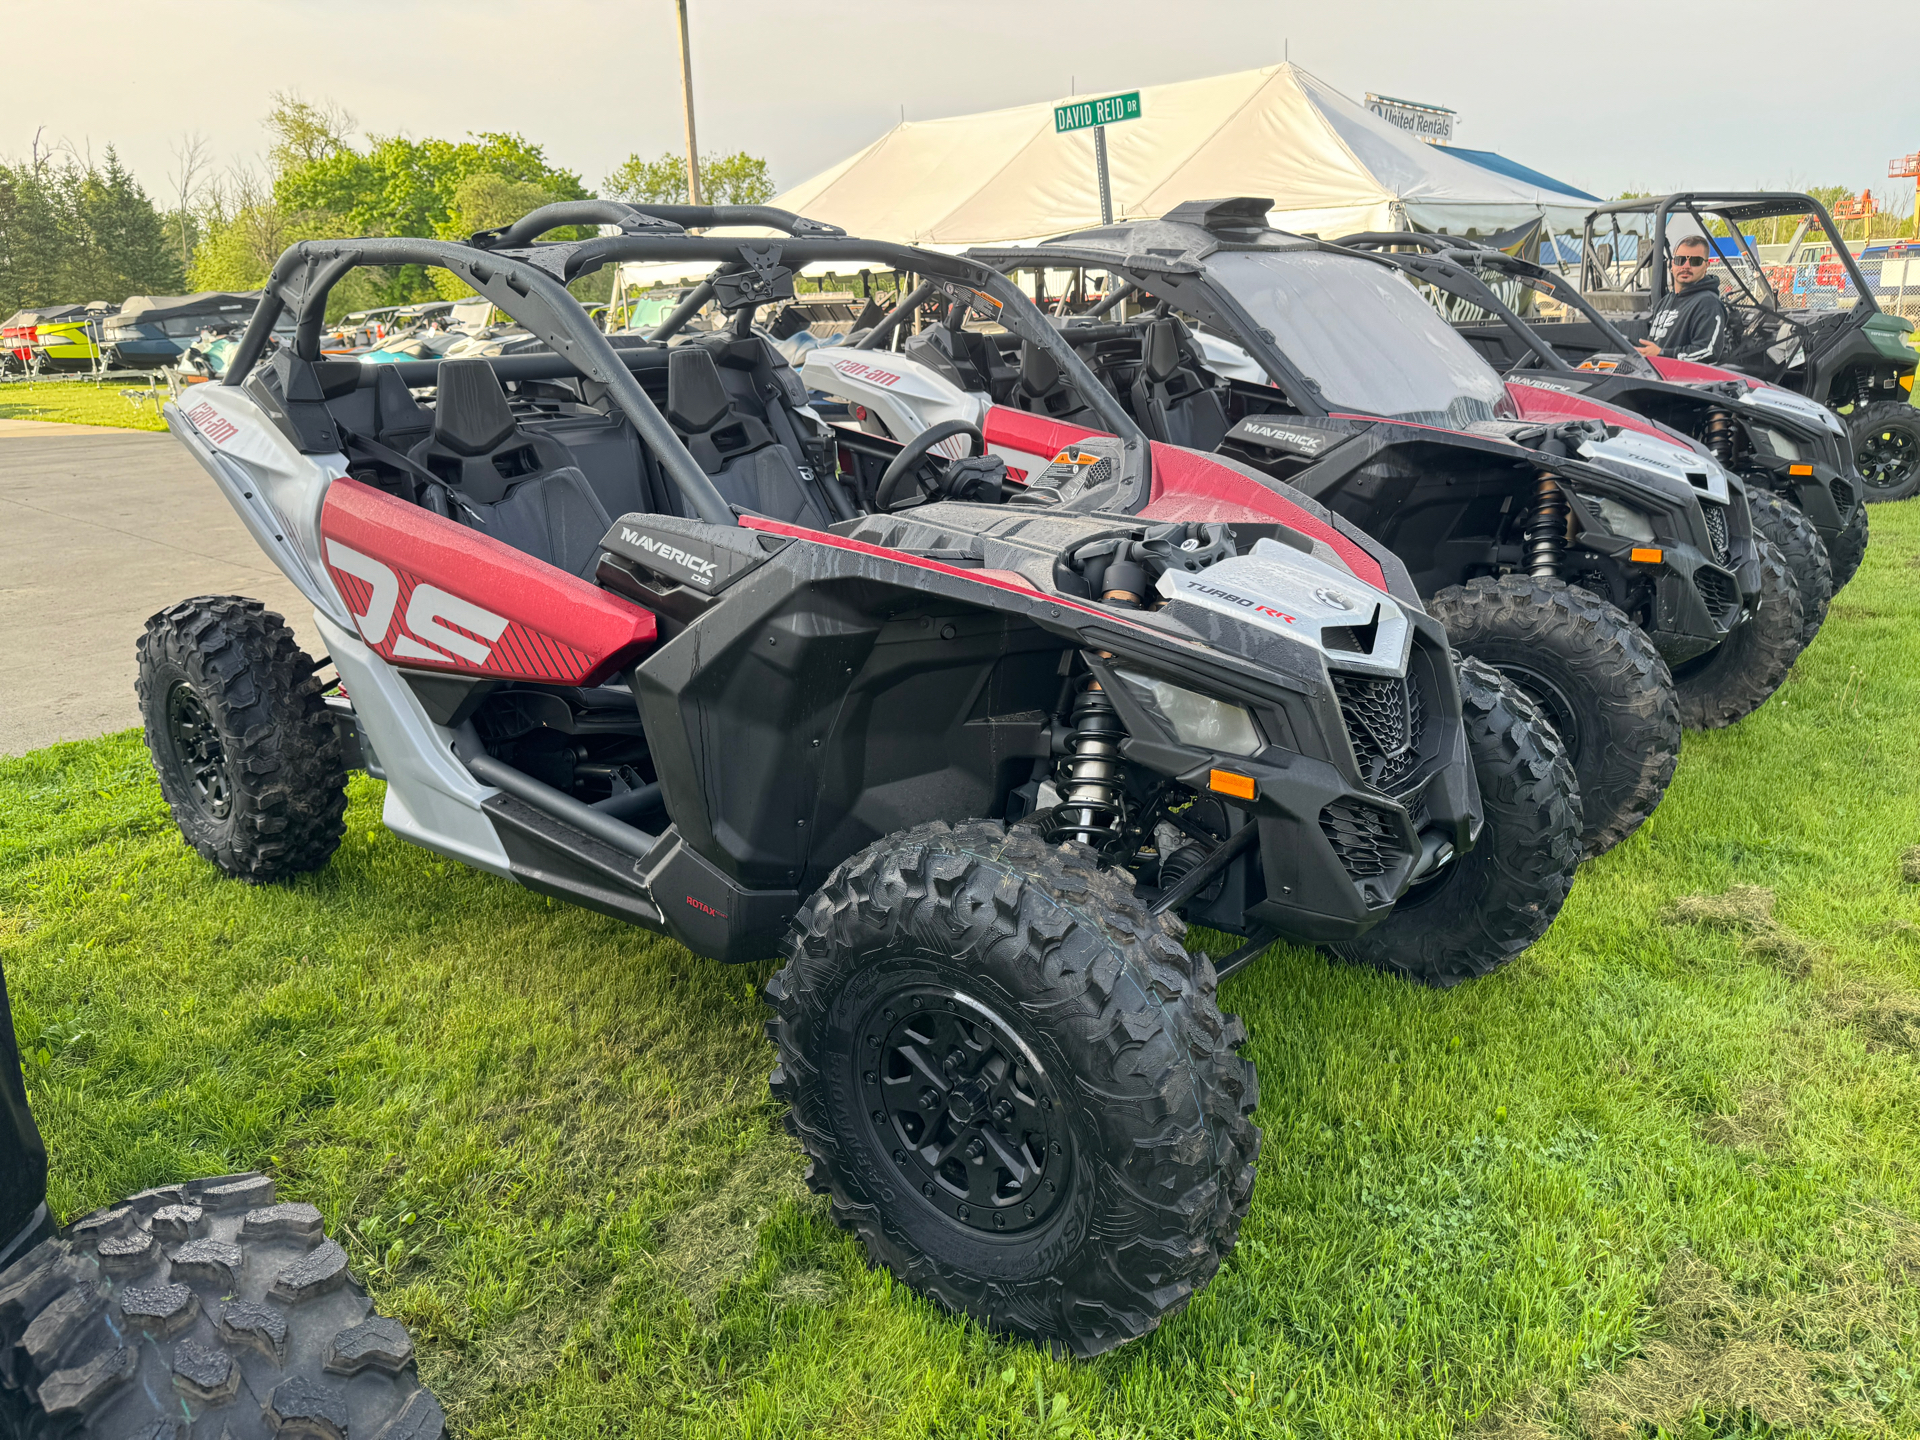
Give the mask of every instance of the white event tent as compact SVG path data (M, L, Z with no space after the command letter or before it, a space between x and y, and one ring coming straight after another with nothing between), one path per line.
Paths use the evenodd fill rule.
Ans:
M1412 138L1301 68L1286 64L1142 89L1142 118L1106 127L1115 218L1157 218L1186 200L1247 196L1272 197L1275 227L1333 238L1365 230L1416 229L1487 235L1540 219L1548 231L1578 230L1594 201L1489 170ZM1092 132L1055 133L1053 102L941 119L902 123L850 158L788 189L768 203L860 236L946 250L1047 238L1100 223ZM707 266L648 264L622 267L627 283L664 283L706 273Z
M1275 227L1333 238L1358 231L1405 228L1489 234L1541 219L1549 231L1579 228L1593 201L1489 171L1412 138L1297 66L1282 65L1142 89L1141 118L1106 128L1115 218L1158 217L1184 201L1242 195L1273 197ZM900 124L856 155L784 192L770 203L861 235L942 248L1039 239L1100 223L1091 131L1056 135L1052 102L970 115Z

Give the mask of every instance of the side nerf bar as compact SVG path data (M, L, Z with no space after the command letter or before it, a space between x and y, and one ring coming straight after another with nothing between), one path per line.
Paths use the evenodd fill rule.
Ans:
M456 755L475 778L635 859L644 859L656 848L660 838L618 820L486 754L467 755L456 751Z

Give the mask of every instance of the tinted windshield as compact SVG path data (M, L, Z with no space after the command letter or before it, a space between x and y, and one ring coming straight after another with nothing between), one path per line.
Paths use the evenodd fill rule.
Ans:
M1394 269L1368 261L1313 251L1282 253L1218 252L1206 261L1210 274L1271 334L1282 353L1318 387L1320 400L1332 411L1351 411L1455 428L1505 412L1507 403L1502 380Z

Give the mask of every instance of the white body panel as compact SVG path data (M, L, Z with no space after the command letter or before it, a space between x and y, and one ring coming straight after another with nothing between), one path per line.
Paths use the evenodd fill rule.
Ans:
M498 792L476 780L453 755L454 732L433 722L403 677L350 630L317 613L315 621L354 708L355 720L386 773L387 786L383 820L392 831L413 842L503 877L510 874L509 863L491 821L481 810L481 802Z
M928 367L897 354L832 347L808 351L799 370L807 387L867 408L884 425L892 438L903 444L935 424L955 419L980 428L991 402L986 395L962 391ZM954 453L965 454L964 444Z

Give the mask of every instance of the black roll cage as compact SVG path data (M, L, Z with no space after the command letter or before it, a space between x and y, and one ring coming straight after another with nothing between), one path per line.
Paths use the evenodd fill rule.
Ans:
M1738 231L1739 222L1809 213L1818 219L1830 245L1848 272L1857 296L1854 308L1864 318L1880 309L1850 249L1839 235L1825 206L1811 196L1793 192L1682 192L1603 205L1590 212L1583 225L1581 289L1602 288L1592 270L1599 270L1594 231L1597 220L1612 216L1651 214L1650 253L1637 262L1636 271L1651 265L1650 289L1651 303L1656 303L1668 293L1668 269L1657 260L1668 248L1666 236L1670 214L1679 211L1693 220L1704 236L1710 234L1700 212L1721 220L1747 244L1747 237Z
M357 266L440 266L506 312L581 376L605 386L701 520L736 526L737 516L566 284L613 262L712 261L718 269L700 288L711 298L718 279L734 293L738 327L748 324L763 298L780 298L780 285L809 263L874 262L956 287L955 304L985 295L1004 328L1048 350L1123 444L1121 507L1131 512L1146 503L1151 491L1151 455L1144 434L1020 290L989 265L894 243L850 238L836 228L770 207L650 205L590 199L542 206L498 231L482 232L465 242L399 237L298 241L278 259L222 383L240 386L263 356L283 312L294 316L293 356L308 363L318 361L327 299L333 287ZM534 238L561 226L620 225L622 234L538 244ZM758 225L781 232L771 238L694 235L692 229ZM664 324L651 338L663 340L672 329Z

